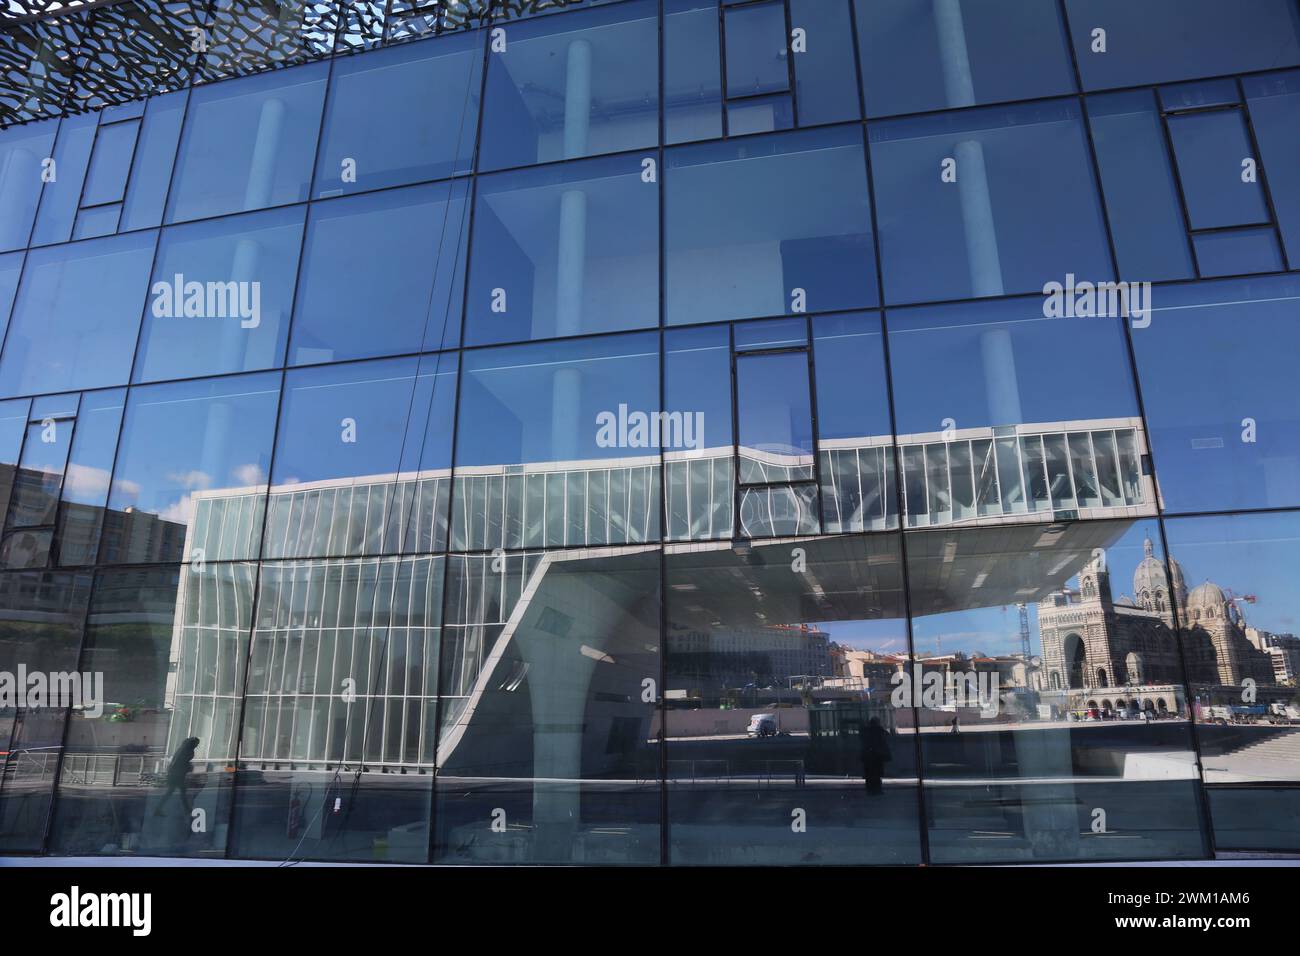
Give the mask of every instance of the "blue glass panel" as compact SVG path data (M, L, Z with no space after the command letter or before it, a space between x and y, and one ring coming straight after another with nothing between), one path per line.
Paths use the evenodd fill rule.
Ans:
M1057 4L1026 0L855 0L857 24L867 116L883 116L1073 93L1075 87L1064 29Z
M86 393L82 398L78 413L59 514L59 564L63 566L93 565L98 551L113 464L126 397L125 388Z
M84 186L80 206L92 206L121 201L124 197L138 134L141 125L139 121L128 121L109 125L100 125Z
M1295 357L1300 348L1300 325L1294 320L1300 303L1300 280L1295 275L1159 286L1156 310L1148 328L1134 329L1132 336L1165 512L1214 511L1300 505L1300 395L1294 387Z
M858 119L861 114L857 85L855 57L849 0L789 0L792 29L804 31L806 50L793 53L799 120L800 127Z
M467 224L466 183L458 181L396 190L314 204L310 213L300 289L290 349L291 365L415 352L458 343Z
M666 188L667 322L677 324L852 308L875 304L877 296L866 173L860 129L854 127L799 132L678 148L667 152Z
M0 344L4 339L24 259L24 253L19 252L0 256Z
M623 458L658 455L647 435L634 434L631 414L649 415L658 410L658 335L646 333L477 350L464 354L456 458L457 468Z
M117 232L121 211L121 203L87 209L83 209L78 212L72 239L77 240L112 235Z
M256 508L250 509L245 521L229 522L224 534L203 534L196 519L222 504L250 500L260 509L269 471L279 389L279 373L259 374L134 387L129 397L109 500L104 560L112 563L217 560L257 557L262 523ZM121 529L113 526L124 517Z
M52 172L55 178L47 182L41 195L40 209L31 238L33 246L67 241L71 236L96 132L98 116L92 113L65 118L59 128L59 136L54 148Z
M891 310L886 315L898 433L902 435L1031 423L1066 423L1100 419L1126 419L1138 414L1123 329L1118 318L1044 318L1042 298L1035 298Z
M122 212L120 227L123 231L157 226L161 223L186 105L187 90L149 99L141 129L131 178Z
M733 440L733 406L730 333L728 326L705 326L668 330L664 336L664 410L692 426L690 441L664 451L665 537L670 540L730 539L733 534L735 451Z
M738 136L791 129L794 125L793 103L788 93L766 96L753 97L727 103L728 132L730 136Z
M1072 100L1046 102L874 123L870 135L886 298L894 302L953 299L1039 290L1049 281L1064 283L1068 272L1089 280L1112 278L1105 232L1078 105Z
M1239 6L1215 0L1146 0L1138 4L1127 0L1065 0L1074 46L1085 89L1103 89L1300 65L1300 12L1290 0L1252 0L1247 16ZM1105 30L1103 50L1095 30Z
M71 418L76 416L79 405L80 393L67 393L62 395L48 395L39 397L32 400L30 415L30 420L34 422L41 421L47 418Z
M744 484L812 478L813 474L812 455L814 450L808 354L804 351L738 356L736 363L736 399L739 430L740 479Z
M429 405L430 383L425 379L418 395L415 389L420 362L415 356L315 368L294 369L286 373L279 436L272 482L276 492L290 486L371 476L378 482L392 483L404 463L418 463L425 418Z
M1239 104L1240 98L1236 82L1232 79L1221 79L1169 85L1158 88L1158 94L1162 109L1169 112L1197 108Z
M1268 226L1259 228L1213 232L1196 235L1193 239L1200 275L1205 278L1279 271L1286 269L1274 229Z
M477 189L465 341L467 345L658 326L658 184L643 181L643 156L631 155L570 163L481 177Z
M888 392L886 388L884 357L880 318L876 313L816 317L813 321L814 350L819 439L823 441L868 437L877 438L890 436L891 430Z
M666 143L677 143L716 138L722 135L721 105L722 101L718 8L716 0L664 0L664 128Z
M314 192L318 197L437 179L467 171L472 159L478 114L483 38L477 34L460 34L337 60L331 80Z
M8 527L25 527L53 525L73 434L72 422L47 419L45 423L37 422L29 425L8 514ZM11 551L8 555L10 566L16 566Z
M437 356L408 357L290 370L286 375L266 529L265 557L339 556L445 548L449 449L455 386L455 361Z
M13 489L16 470L28 424L30 403L25 399L0 402L0 516L7 514L10 497Z
M166 228L162 231L134 374L135 381L155 381L262 369L282 365L293 299L304 216L303 206Z
M67 391L123 384L128 380L136 338L149 285L148 278L157 233L145 232L30 251L0 364L0 393L9 395Z
M802 318L782 319L736 324L734 331L734 347L736 352L741 352L768 349L803 347L807 346L807 320Z
M328 63L315 64L200 86L192 90L169 200L167 221L175 222L302 201L307 198L314 159Z
M142 117L146 108L146 100L140 99L131 102L107 106L100 113L100 123L104 125L130 119L138 119Z
M1295 121L1300 112L1300 71L1242 78L1253 129L1262 154L1262 164L1288 259L1294 264L1300 264L1300 165L1293 160L1300 152L1300 124Z
M1241 111L1231 109L1167 117L1167 121L1191 226L1193 230L1268 222L1270 218L1259 176L1247 176L1242 163L1254 158Z
M1087 107L1121 278L1131 281L1156 281L1192 277L1194 273L1179 196L1172 172L1161 118L1150 90L1090 95Z
M729 458L732 453L732 428L731 351L727 326L673 329L665 333L665 355L664 378L665 406L668 411L702 415L703 431L696 448L722 450Z
M480 169L497 169L656 145L658 138L658 5L647 0L634 0L606 8L505 26L506 51L490 53L480 153Z
M767 2L731 8L725 11L724 28L726 55L726 82L728 99L789 90L789 52L786 31L784 2Z
M45 121L0 130L0 251L22 248L27 245L38 203L42 194L43 161L51 156L59 121Z

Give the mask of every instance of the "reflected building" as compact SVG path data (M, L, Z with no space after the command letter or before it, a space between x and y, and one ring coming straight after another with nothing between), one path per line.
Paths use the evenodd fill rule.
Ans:
M1145 554L1132 579L1132 595L1113 596L1104 553L1095 556L1079 574L1078 588L1055 593L1037 604L1040 637L1049 689L1072 696L1071 710L1093 709L1180 711L1184 705L1175 701L1174 686L1182 682L1183 655L1190 680L1198 684L1240 687L1247 679L1265 685L1276 683L1273 665L1267 653L1248 638L1243 618L1217 585L1207 581L1188 592L1180 562L1170 558L1168 577L1163 562L1156 558L1150 538L1143 542ZM1176 607L1185 617L1181 647L1175 619Z
M1300 297L1300 15L1293 0L1253 0L1247 13L1211 0L890 0L478 0L444 3L15 3L30 15L0 22L0 673L25 665L104 672L108 711L0 708L0 849L26 853L460 863L899 864L1203 859L1225 850L1300 850L1300 590L1300 414L1293 391ZM1113 40L1104 58L1087 46L1099 16Z

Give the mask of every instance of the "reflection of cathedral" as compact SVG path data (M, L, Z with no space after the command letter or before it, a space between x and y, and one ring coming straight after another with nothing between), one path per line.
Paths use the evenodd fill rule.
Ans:
M1173 610L1175 600L1185 613L1183 645L1190 680L1195 684L1238 685L1248 677L1264 685L1275 682L1271 659L1247 639L1245 624L1238 611L1216 584L1207 581L1188 593L1180 564L1172 559L1169 564L1173 582L1172 595L1162 562L1154 556L1152 541L1144 541L1145 556L1134 574L1133 596L1112 600L1109 575L1101 555L1087 564L1078 574L1079 589L1058 591L1038 603L1038 620L1048 686L1052 690L1118 687L1129 685L1176 684L1182 683Z

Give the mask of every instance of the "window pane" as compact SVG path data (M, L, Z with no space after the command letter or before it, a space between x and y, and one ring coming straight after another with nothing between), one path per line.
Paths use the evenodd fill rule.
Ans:
M437 40L404 45L336 61L330 86L314 194L320 197L443 178L469 169L477 125L483 38L476 34L454 34Z
M927 111L1072 93L1075 88L1063 24L1056 4L1030 0L899 0L883 3L872 0L855 0L867 115L878 116Z
M231 802L232 775L226 771L236 752L237 729L231 718L239 709L256 566L249 564L215 564L204 569L164 568L104 571L98 576L87 622L81 670L100 673L115 702L99 715L80 714L69 719L62 777L50 835L50 851L69 855L224 856ZM204 827L194 827L196 809L203 811Z
M1300 708L1294 684L1300 671L1300 638L1295 633L1296 599L1293 568L1300 562L1300 515L1293 513L1174 519L1165 522L1182 627L1181 639L1192 688L1203 779L1206 785L1217 847L1222 850L1300 849L1300 829L1294 811L1294 787L1300 779ZM1247 680L1254 681L1253 693L1247 693ZM1199 582L1189 591L1186 582Z
M873 124L870 135L885 284L892 302L933 301L1039 290L1048 281L1064 282L1067 272L1092 281L1112 277L1105 234L1078 106L1071 100L898 120ZM1050 167L1051 177L1040 174Z
M302 238L304 209L296 207L167 228L162 231L134 376L136 382L255 370L282 365Z
M666 143L677 143L716 138L722 135L721 105L722 93L719 45L719 21L717 0L663 0L664 68L664 126Z
M1065 518L1077 517L1076 509L1095 508L1087 517L1132 515L1131 505L1154 511L1154 484L1138 473L1137 459L1126 455L1122 480L1138 488L1134 501L1114 500L1118 469L1112 449L1108 474L1111 500L1099 498L1091 430L1107 429L1146 452L1146 443L1130 371L1123 330L1115 319L1042 317L1042 299L976 303L890 311L887 316L894 397L900 441L947 444L950 460L973 462L978 486L986 488L980 504L982 515L1007 516L1027 512L1027 494L1040 496L1045 510L1043 452L1035 449L1032 461L1025 460L1019 442L1043 440L1058 449L1077 448L1057 507ZM909 492L907 510L910 527L935 522ZM1080 492L1077 502L1065 491L1071 486ZM1026 491L1025 469L1033 471Z
M1300 169L1289 159L1300 152L1300 125L1293 120L1300 109L1300 71L1242 78L1242 83L1247 99L1252 127L1262 153L1261 163L1266 171L1268 186L1287 255L1292 262L1300 264Z
M42 191L40 208L32 234L32 245L66 242L71 238L77 214L81 191L90 159L97 127L98 114L89 113L62 119L59 128L59 134L53 153L55 180L46 184Z
M1085 89L1103 89L1300 65L1300 14L1291 0L1255 0L1245 17L1237 7L1214 0L1146 0L1140 4L1124 0L1065 0L1074 47ZM1094 30L1106 30L1105 50L1095 50ZM1170 30L1176 25L1179 42L1170 43Z
M1100 521L911 533L906 544L917 667L900 688L919 705L931 859L937 863L1187 858L1205 853L1195 782L1196 766L1172 607L1157 605L1157 595L1168 592L1154 518L1143 522ZM1107 809L1104 828L1097 830L1095 808ZM1139 600L1124 596L1131 582ZM1117 721L1109 729L1091 721Z
M88 393L81 398L63 491L58 533L59 548L58 561L63 566L94 564L98 552L112 470L126 397L125 388Z
M10 315L15 296L24 259L24 254L20 252L0 256L0 341L2 341L9 322Z
M316 64L201 86L192 91L169 201L168 221L174 222L303 201L307 198L315 153L328 63Z
M818 443L824 530L841 532L890 529L897 526L892 433L879 314L816 317L813 324Z
M120 227L123 231L156 226L161 223L186 104L188 92L182 91L148 99L132 168L133 172L122 211Z
M642 180L642 156L630 156L573 163L483 177L477 186L466 344L479 344L658 326L658 186Z
M59 121L45 121L28 125L14 126L0 131L0 251L26 247L42 191L42 162L51 155Z
M1162 121L1151 90L1088 96L1087 107L1106 204L1122 278L1129 281L1153 281L1192 277L1194 272L1188 248L1183 216L1167 149Z
M801 127L858 119L861 113L857 89L853 36L849 0L790 0L789 6L792 28L804 30L806 51L793 54L799 121Z
M1160 308L1147 328L1134 329L1132 337L1165 509L1171 512L1300 506L1300 399L1291 384L1300 334L1294 317L1300 286L1294 276L1167 286L1160 289Z
M446 417L453 376L436 376L438 356L425 356L291 370L286 376L266 532L267 557L340 556L398 552L414 491L410 472L418 468L430 409ZM434 436L428 453L431 465L438 460L436 452L447 439ZM449 428L449 420L440 416L438 423Z
M98 132L80 203L83 207L121 201L124 196L140 125L140 121L128 121L107 125L101 125Z
M1167 121L1192 230L1268 222L1270 218L1259 179L1243 181L1243 159L1252 157L1253 150L1249 143L1244 118L1238 109L1168 116Z
M740 481L748 484L803 480L813 477L813 441L808 354L800 351L790 353L738 356L736 362L736 386L739 429Z
M658 5L646 0L635 0L605 8L506 26L506 50L490 54L480 159L481 169L498 169L656 145L658 137Z
M786 38L785 5L779 1L726 8L724 12L724 26L726 46L726 78L728 99L789 90L790 80L788 65L790 54Z
M64 391L124 384L129 377L134 347L148 289L148 278L157 232L147 232L30 251L0 366L0 393L12 395Z
M290 352L291 365L415 352L458 343L467 224L465 183L459 181L312 204Z
M543 529L533 543L555 546L655 540L658 536L659 447L685 447L687 422L659 421L658 335L652 333L480 350L465 353L457 441L457 503L453 517L453 548L479 550L520 545L507 539L496 516L502 514L503 475L524 475L541 497L524 499L521 526ZM593 516L589 478L605 471L606 487L626 485L627 491L610 505L618 509L603 522ZM480 501L469 494L477 486L487 497ZM518 518L507 513L506 528Z
M666 190L667 322L677 324L852 308L875 304L877 298L866 174L860 131L855 128L837 128L678 148L669 152Z
M715 326L668 331L664 338L664 390L666 411L680 414L683 423L692 425L691 441L684 442L685 448L664 448L668 538L678 540L732 537L734 451L732 433L731 345L728 328Z
M265 563L262 568L241 741L233 846L239 855L341 860L425 862L428 856L440 627L443 557L412 557Z
M100 572L87 623L81 670L100 673L115 702L98 715L70 718L64 766L49 839L50 851L75 855L224 856L232 782L225 766L235 755L235 734L228 715L238 708L256 568L250 564L214 564L201 572L175 567ZM225 694L195 687L195 669L230 678ZM194 810L203 810L204 827L194 827Z
M913 708L890 706L893 678L909 661L898 537L812 539L801 543L807 570L792 574L789 545L757 545L743 549L670 550L666 558L668 609L666 723L671 862L685 864L916 863L919 857ZM807 825L803 832L791 824L801 814Z
M641 549L615 549L597 556L578 551L506 558L503 572L490 570L494 555L457 556L450 563L448 590L464 596L449 609L442 667L447 696L437 751L439 774L435 860L446 863L500 862L654 864L660 860L660 761L656 703L647 701L642 689L660 678L659 554ZM493 832L495 820L504 822L508 833Z
M130 392L109 502L109 521L115 525L106 532L105 561L112 563L175 561L214 561L257 557L261 521L223 522L213 516L233 501L246 500L259 515L269 469L279 374L262 374L137 387Z
M1208 233L1194 236L1193 241L1200 273L1204 278L1280 271L1286 269L1275 231L1271 226L1257 228Z
M91 588L90 573L10 572L0 576L0 670L15 675L21 665L30 673L68 673L77 670L78 655ZM0 849L9 852L41 852L69 712L62 706L46 707L5 708L0 720L0 739L6 747L5 773L0 777Z

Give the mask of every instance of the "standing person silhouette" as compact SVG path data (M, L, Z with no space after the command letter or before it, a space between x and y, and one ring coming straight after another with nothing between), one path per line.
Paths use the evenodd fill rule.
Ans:
M155 808L154 815L162 815L163 809L173 793L178 793L187 815L191 812L192 806L188 794L188 777L191 770L195 752L201 740L196 737L191 737L184 740L173 756L167 771L167 788L160 803Z
M883 771L885 766L892 758L888 734L877 717L872 717L860 734L861 759L863 766L865 788L868 794L876 795L883 793Z

